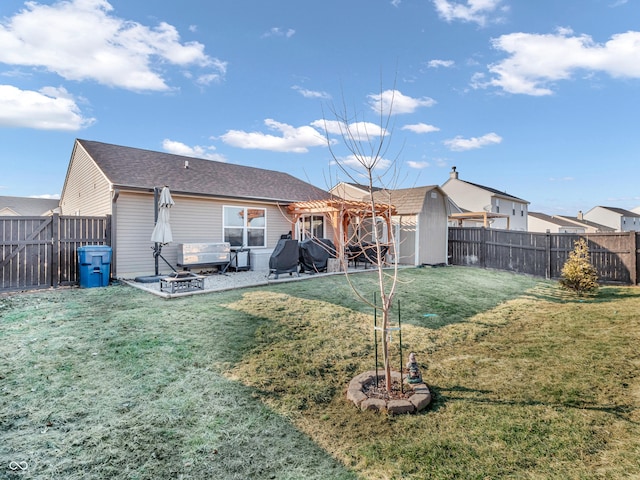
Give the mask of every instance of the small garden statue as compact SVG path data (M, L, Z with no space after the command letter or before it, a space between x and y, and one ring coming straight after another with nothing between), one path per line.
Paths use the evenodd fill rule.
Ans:
M408 383L413 384L418 383L422 383L422 378L420 370L417 363L415 353L411 352L409 355L409 360L407 363L406 367L408 371L408 375L407 379Z

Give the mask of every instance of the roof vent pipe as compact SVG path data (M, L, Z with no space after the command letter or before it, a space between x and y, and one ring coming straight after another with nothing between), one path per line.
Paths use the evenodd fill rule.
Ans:
M189 162L190 161L186 160L184 162L184 168L187 169L189 168Z

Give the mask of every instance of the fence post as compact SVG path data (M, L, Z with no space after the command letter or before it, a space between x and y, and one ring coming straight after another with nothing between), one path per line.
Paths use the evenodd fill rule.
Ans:
M486 268L487 245L486 241L487 235L487 228L483 226L481 229L481 240L479 248L480 264L482 268Z
M639 260L638 241L638 233L634 231L630 231L629 234L630 238L629 238L631 257L629 264L630 270L630 280L632 285L638 285L638 264Z
M551 237L550 230L547 229L545 239L545 278L550 280L551 276Z
M49 283L53 288L57 288L60 282L60 276L59 259L60 255L59 214L53 212L51 226L51 263Z

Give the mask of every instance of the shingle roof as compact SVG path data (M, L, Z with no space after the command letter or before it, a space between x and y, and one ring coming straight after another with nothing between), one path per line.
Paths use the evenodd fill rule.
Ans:
M7 208L19 215L24 216L40 216L48 214L59 207L59 200L53 199L48 199L24 197L6 196L0 196L0 210Z
M603 206L600 206L601 208L609 210L623 216L628 217L636 217L636 218L640 217L640 214L638 214L634 212L620 208Z
M286 173L239 165L171 154L86 140L78 139L77 142L84 148L111 183L120 188L147 189L167 185L175 193L197 194L212 196L280 201L285 202L313 200L331 198L329 193Z
M576 217L570 216L557 215L556 218L561 218L571 222L575 224L581 224L598 229L602 232L615 231L615 229L598 223L587 220L583 218Z
M383 203L389 202L395 206L396 210L399 215L407 215L421 213L427 194L435 189L439 189L439 186L427 186L403 189L384 191L379 191L374 193L374 198L376 202Z
M576 226L575 222L573 223L565 219L560 216L552 216L539 212L534 212L528 211L528 215L535 218L560 226L574 227Z
M511 195L507 193L493 188L478 184L470 182L463 180L459 180L461 181L474 186L485 190L494 194L520 201L521 202L529 203L527 201L515 196Z

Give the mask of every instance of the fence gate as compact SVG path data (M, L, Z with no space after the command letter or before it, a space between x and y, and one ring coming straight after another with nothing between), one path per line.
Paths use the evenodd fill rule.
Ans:
M47 217L4 216L0 218L0 290L22 290L55 287L61 284L72 284L77 282L77 247L88 244L110 244L110 216L102 217L62 217L55 214Z

